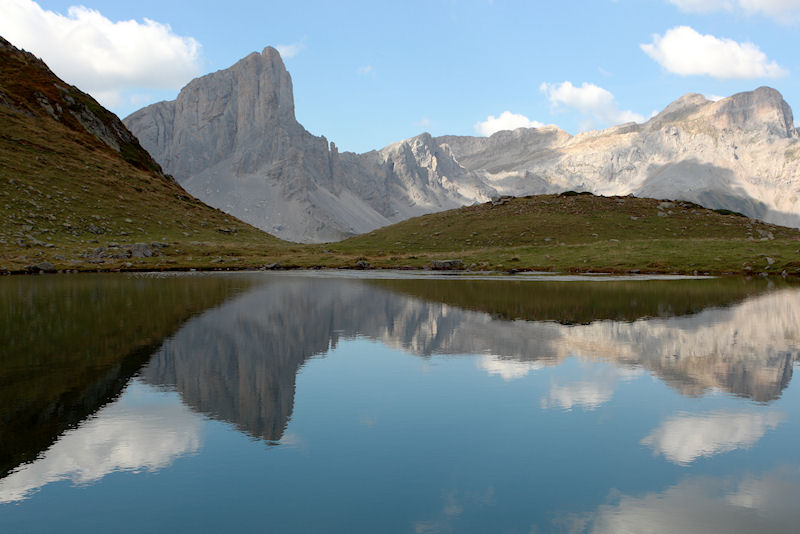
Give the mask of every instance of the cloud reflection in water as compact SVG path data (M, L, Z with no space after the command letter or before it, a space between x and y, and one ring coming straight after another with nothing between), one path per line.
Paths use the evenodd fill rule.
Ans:
M0 504L26 499L29 495L45 485L62 480L70 480L77 485L93 483L112 473L120 471L156 471L170 466L175 459L198 451L201 445L202 417L192 412L179 401L177 394L162 392L135 380L119 400L105 407L77 428L67 432L36 461L21 466L0 482Z
M716 412L704 415L682 414L669 418L640 442L651 447L655 452L663 455L671 462L686 466L700 457L708 457L742 448L748 448L756 443L770 430L774 430L785 418L783 414L774 411L762 413L739 412L735 413L725 412Z

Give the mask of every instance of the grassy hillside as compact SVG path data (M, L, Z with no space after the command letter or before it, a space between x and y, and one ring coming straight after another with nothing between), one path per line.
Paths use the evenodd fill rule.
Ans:
M510 199L503 203L489 203L418 217L326 247L334 258L361 256L374 266L406 265L415 267L426 266L436 259L460 259L466 267L483 269L621 272L634 271L661 273L680 272L736 273L749 272L800 274L800 231L759 222L742 216L709 210L688 202L668 202L630 197L604 197L589 195L542 195Z
M285 243L191 197L171 177L166 176L117 117L103 108L89 96L59 79L37 58L15 48L0 38L0 270L16 271L48 260L57 269L91 269L192 267L190 257L200 254L210 246L217 250L223 266L229 258L267 254L274 248L282 248Z

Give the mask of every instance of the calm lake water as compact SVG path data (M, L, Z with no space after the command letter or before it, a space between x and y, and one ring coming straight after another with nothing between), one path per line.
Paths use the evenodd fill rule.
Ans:
M0 278L0 532L514 532L672 532L768 533L800 531L800 387L791 380L800 360L800 287L766 280L576 281L380 276L371 278L334 274L251 273L231 274L45 276Z

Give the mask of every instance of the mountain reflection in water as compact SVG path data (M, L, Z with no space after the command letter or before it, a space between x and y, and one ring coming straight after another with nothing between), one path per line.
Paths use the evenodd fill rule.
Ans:
M766 284L733 280L626 283L537 283L505 293L505 306L522 310L533 298L545 307L538 320L507 320L502 314L476 311L484 300L465 301L465 293L454 292L466 309L448 304L440 291L427 300L425 289L440 290L440 280L366 281L283 276L275 278L187 323L176 335L166 341L140 373L146 383L174 388L193 409L232 423L249 435L272 442L280 441L293 409L296 374L307 359L334 349L341 338L366 337L419 356L438 354L483 354L486 372L514 375L523 369L557 365L570 356L610 361L620 366L621 374L642 367L682 393L694 397L713 387L761 402L777 399L790 380L793 362L800 360L800 295L795 288L770 289ZM605 307L601 315L625 316L627 320L590 321L583 311L581 324L561 324L556 297L561 298L569 318L587 296ZM637 301L645 316L637 319L623 303ZM472 290L474 282L448 280ZM672 317L666 310L691 313ZM405 287L414 288L413 295L399 291ZM503 290L506 282L490 282ZM663 316L650 318L648 313L657 311ZM703 302L706 308L698 311L697 302ZM572 296L564 301L565 290Z

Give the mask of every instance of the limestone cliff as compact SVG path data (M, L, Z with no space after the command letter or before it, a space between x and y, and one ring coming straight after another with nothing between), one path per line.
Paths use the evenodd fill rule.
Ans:
M471 201L474 195L463 196L443 173L450 170L468 175L455 161L449 149L439 147L428 134L399 146L365 154L339 153L335 145L306 131L295 119L291 79L276 49L267 46L261 54L253 53L230 68L194 80L183 89L175 101L156 103L133 114L124 120L149 152L189 191L208 203L283 238L299 241L335 240L427 212L452 208Z
M680 98L643 124L631 123L572 136L554 126L498 132L490 137L446 136L435 138L426 133L365 154L339 153L334 144L307 132L295 119L291 78L276 50L268 46L261 54L253 53L231 67L191 81L173 102L160 102L138 111L124 121L154 158L193 195L281 238L309 242L336 240L414 216L487 200L496 195L524 195L574 190L689 200L713 208L726 208L777 224L800 226L800 137L793 125L792 111L777 91L765 87L712 102L694 93Z
M792 111L778 92L770 88L763 87L713 102L697 94L685 95L643 124L630 123L599 131L587 132L572 136L554 127L499 132L488 138L444 136L435 141L448 145L461 165L477 174L500 194L516 195L581 190L608 195L633 194L637 196L688 200L713 208L725 208L777 224L800 227L800 137L793 126Z

